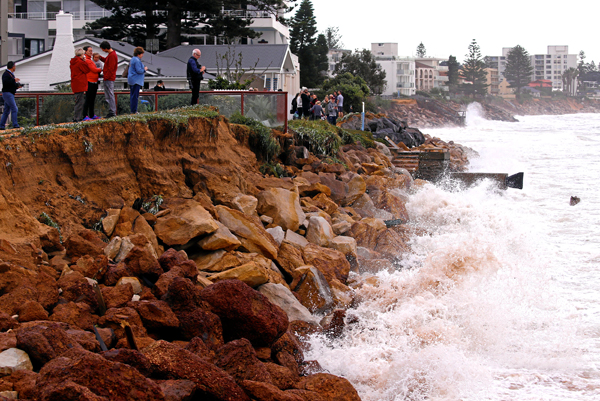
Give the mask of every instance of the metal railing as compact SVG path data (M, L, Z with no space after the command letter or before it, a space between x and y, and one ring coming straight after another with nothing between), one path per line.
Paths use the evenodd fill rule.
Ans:
M216 106L221 114L228 118L236 112L255 119L270 127L282 126L287 133L289 108L287 92L259 91L201 91L198 104ZM43 125L69 122L73 121L74 99L73 93L51 92L17 92L16 99L19 110L19 121L21 126L34 125ZM191 97L191 91L143 91L139 93L138 112L150 112L167 110L190 105ZM117 115L130 114L130 92L115 92L115 99L117 106ZM98 92L95 102L96 115L103 116L108 114L108 109L104 97L104 92Z
M59 12L27 12L23 13L9 13L8 18L22 19L45 20L56 20L56 16ZM72 14L74 20L94 20L105 17L111 16L112 12L105 10L100 11L89 11L83 12L77 11L73 12L69 12L69 14Z

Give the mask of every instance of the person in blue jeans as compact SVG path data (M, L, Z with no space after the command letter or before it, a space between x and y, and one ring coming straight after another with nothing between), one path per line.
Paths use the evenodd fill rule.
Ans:
M132 114L137 114L139 93L144 84L144 76L148 68L144 66L141 60L145 50L141 47L136 47L134 50L133 56L130 62L128 70L128 83L130 87L130 109Z
M4 111L0 120L0 130L5 130L5 126L10 113L11 117L13 128L20 128L17 119L18 108L16 104L15 97L16 90L20 87L19 83L20 79L15 77L14 73L16 69L16 64L12 61L7 62L7 68L2 77L2 95L4 102Z

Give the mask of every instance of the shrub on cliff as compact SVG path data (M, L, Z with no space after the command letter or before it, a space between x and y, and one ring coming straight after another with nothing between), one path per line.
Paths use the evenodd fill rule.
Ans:
M267 127L255 119L241 115L240 113L236 112L229 119L230 123L245 125L251 130L250 145L253 148L260 154L264 161L268 162L280 153L281 149L276 139L271 136L271 129Z

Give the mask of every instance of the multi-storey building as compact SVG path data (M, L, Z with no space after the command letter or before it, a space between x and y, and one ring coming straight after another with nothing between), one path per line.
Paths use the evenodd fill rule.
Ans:
M577 68L577 54L568 54L568 46L548 46L546 54L537 54L531 55L531 63L534 69L532 77L532 81L542 79L551 80L553 90L562 90L563 88L562 74L569 68Z
M447 81L448 83L448 66L444 63L448 61L446 59L431 57L424 58L415 58L416 66L416 82L417 90L424 90L428 91L434 88L438 88L444 91L448 91Z
M371 50L375 58L376 62L386 73L386 79L387 83L382 95L391 95L396 94L409 96L414 95L416 90L415 85L415 60L411 58L404 58L398 57L398 43L372 43Z
M488 86L487 89L487 93L495 96L499 94L499 76L498 69L496 68L487 68L485 69L486 73L486 82Z
M352 50L340 49L330 49L327 56L328 58L328 65L327 74L330 78L335 76L334 72L336 65L341 59L344 54L350 54Z

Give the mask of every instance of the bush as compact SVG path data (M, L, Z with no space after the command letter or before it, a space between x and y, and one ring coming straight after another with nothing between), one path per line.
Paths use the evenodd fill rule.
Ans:
M354 76L350 73L338 74L336 77L327 80L323 83L322 90L317 93L318 98L322 99L326 94L330 94L334 91L340 90L344 98L344 104L343 108L345 112L349 112L351 105L354 111L358 111L362 110L362 103L365 102L369 93L369 89L364 79Z
M289 122L288 129L296 135L299 143L306 147L313 153L318 155L335 156L343 142L339 134L339 129L335 127L327 122L320 120L316 121L302 120L294 120Z
M250 138L250 146L256 150L267 163L281 152L281 149L278 142L271 136L271 129L254 119L249 117L243 116L238 112L236 112L229 118L230 123L245 125L250 129L252 134Z

